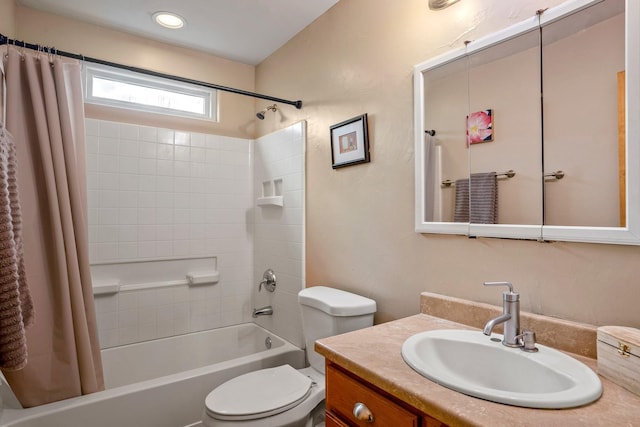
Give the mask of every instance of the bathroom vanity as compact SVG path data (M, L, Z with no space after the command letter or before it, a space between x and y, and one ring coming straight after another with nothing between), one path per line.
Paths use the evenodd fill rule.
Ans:
M382 324L369 328L316 341L315 349L326 358L326 390L327 426L343 426L362 425L433 427L450 426L519 426L542 425L582 426L589 425L640 425L640 397L600 376L604 391L601 398L594 403L575 408L558 410L524 408L496 403L468 396L436 384L411 369L402 359L401 346L407 338L421 332L438 329L468 329L481 328L486 321L502 310L498 307L426 293L421 296L421 314ZM522 326L536 330L539 342L566 352L596 371L596 327L526 313L522 313ZM366 421L370 412L374 422ZM354 409L358 403L365 405Z

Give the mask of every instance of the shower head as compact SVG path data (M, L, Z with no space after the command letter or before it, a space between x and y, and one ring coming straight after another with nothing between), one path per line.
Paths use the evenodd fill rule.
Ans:
M266 112L270 110L274 112L278 111L277 110L277 104L273 104L273 105L267 107L256 114L256 117L261 120L264 120Z
M429 0L429 9L434 10L440 10L446 8L460 0Z

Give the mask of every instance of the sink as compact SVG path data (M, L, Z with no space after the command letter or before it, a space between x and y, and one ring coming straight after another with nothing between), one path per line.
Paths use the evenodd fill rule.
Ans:
M413 335L402 344L402 356L405 362L417 372L438 384L468 395L499 403L522 407L560 409L581 406L597 400L602 395L602 385L595 372L579 361L559 351L537 343L538 352L532 353L502 345L502 336L496 333L489 337L479 331L465 330L434 330Z

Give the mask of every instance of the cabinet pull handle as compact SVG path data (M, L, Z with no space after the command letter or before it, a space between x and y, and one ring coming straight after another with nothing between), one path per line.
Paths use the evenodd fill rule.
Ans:
M360 421L365 421L369 423L374 423L374 418L373 414L365 404L359 402L354 405L353 414L356 419Z

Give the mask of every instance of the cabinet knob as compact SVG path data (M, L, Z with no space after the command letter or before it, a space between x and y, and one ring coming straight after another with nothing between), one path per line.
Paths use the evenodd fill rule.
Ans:
M353 414L356 419L360 421L365 421L369 423L374 423L374 418L373 414L365 404L359 402L354 405Z

